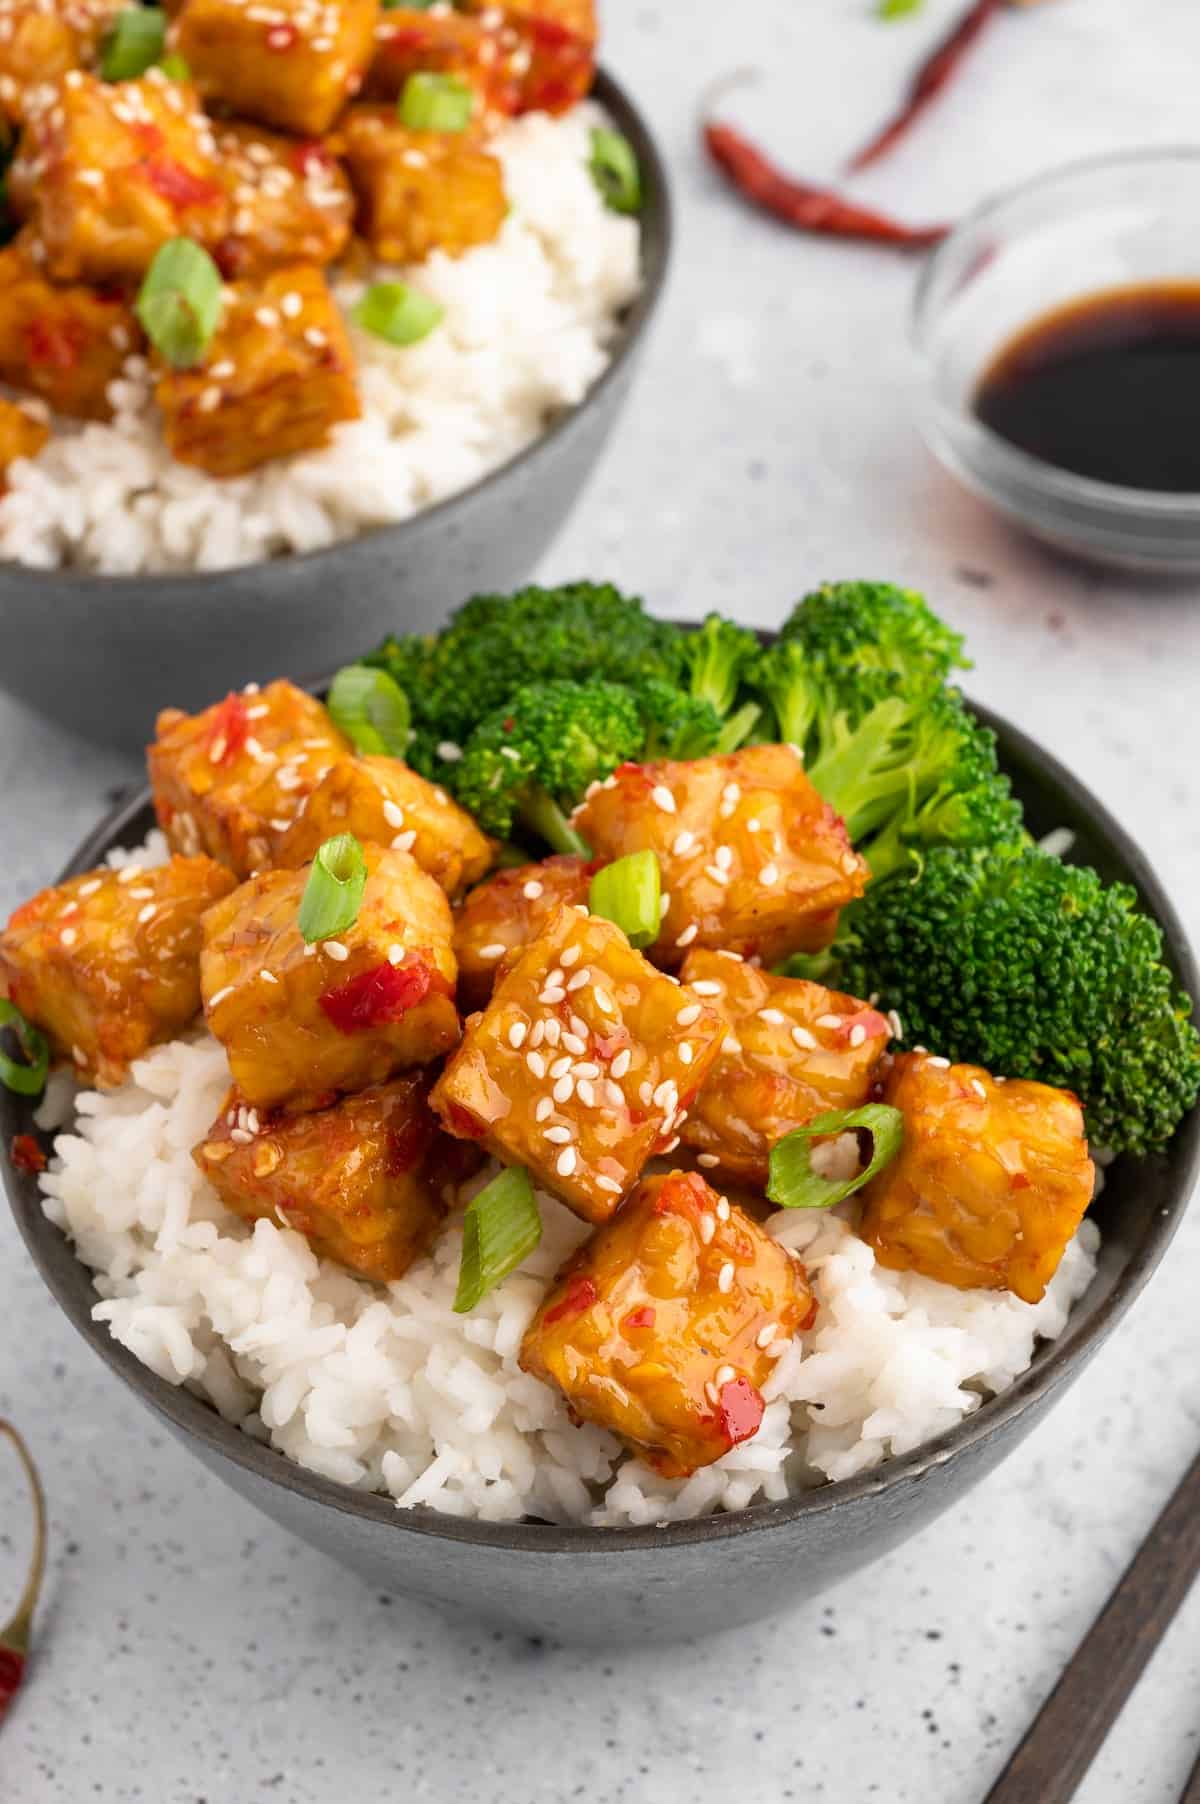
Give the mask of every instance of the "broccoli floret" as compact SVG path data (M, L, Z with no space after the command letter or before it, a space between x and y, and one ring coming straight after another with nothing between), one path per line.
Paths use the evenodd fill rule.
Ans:
M638 758L647 760L660 758L687 759L702 757L714 751L721 737L724 723L711 702L691 696L673 684L659 679L652 679L640 684L634 692L646 734Z
M761 647L756 632L711 612L697 630L687 635L685 641L688 682L692 696L708 701L723 719L733 711L743 684L761 655Z
M536 832L554 851L587 853L588 848L566 817L592 782L605 777L622 762L640 756L645 730L635 696L628 688L610 683L558 680L524 685L479 723L467 740L461 760L449 766L449 781L459 801L473 813L484 830L505 840L511 837L515 825Z
M910 695L943 684L954 668L971 668L964 654L962 636L937 616L918 592L883 583L843 582L824 585L799 602L781 629L781 639L801 646L816 681L833 694L836 704L854 711L880 697L879 676Z
M364 661L386 668L408 695L416 729L433 748L446 741L462 745L473 727L524 684L547 680L642 682L653 678L680 684L684 673L683 633L679 627L648 617L640 600L624 595L612 586L580 582L556 588L529 587L510 596L480 594L467 602L437 637L389 638Z
M1072 1089L1082 1100L1091 1137L1102 1146L1139 1153L1161 1150L1200 1093L1200 1043L1189 1002L1163 962L1161 929L1138 909L1134 891L1032 848L1009 854L980 854L940 848L929 853L914 876L898 875L869 885L838 948L838 981L855 994L874 994L900 1014L904 1046L923 1045L951 1059L978 1062L997 1074L1035 1079Z

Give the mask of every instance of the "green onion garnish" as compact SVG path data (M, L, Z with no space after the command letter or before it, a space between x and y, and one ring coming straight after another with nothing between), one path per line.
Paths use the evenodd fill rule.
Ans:
M22 1064L0 1050L0 1080L7 1089L18 1094L32 1096L39 1094L45 1086L50 1060L49 1046L44 1036L24 1016L17 1006L6 998L0 998L0 1028L7 1027L14 1031L26 1062Z
M457 133L465 130L470 121L474 103L473 89L455 76L419 70L407 78L398 103L398 112L402 124L409 129Z
M352 317L359 326L395 345L409 345L426 337L444 317L444 308L437 301L404 283L382 282L372 284L352 309Z
M169 79L180 82L187 82L191 80L192 74L190 66L184 58L176 52L170 52L159 60L158 66Z
M595 874L590 883L588 904L590 912L614 923L624 932L631 946L641 949L650 945L658 938L660 926L661 876L656 854L650 850L643 850L623 857L604 867Z
M222 278L215 262L199 244L184 236L167 241L156 253L139 292L135 310L146 333L165 360L177 369L188 369L201 360L217 326L221 307Z
M884 1104L868 1104L856 1109L827 1112L788 1133L771 1148L766 1196L781 1208L829 1208L854 1192L885 1168L900 1150L903 1138L903 1118L900 1110ZM873 1144L871 1161L856 1177L838 1181L822 1177L812 1169L810 1141L817 1136L829 1136L860 1128L870 1133Z
M596 186L609 209L619 213L630 214L639 212L642 202L641 176L636 155L628 140L621 134L608 128L594 127L591 133L591 153L589 169Z
M367 869L361 845L352 834L340 834L324 842L316 853L301 902L298 918L299 930L307 944L328 939L350 928L357 918L367 880Z
M160 59L164 48L166 29L166 16L160 7L135 5L127 8L117 15L105 42L99 71L106 82L118 82L139 77Z
M505 1169L473 1198L466 1211L459 1277L453 1308L456 1313L466 1313L508 1276L541 1241L541 1222L529 1174L522 1166Z
M350 739L359 753L402 758L410 740L410 711L407 696L386 671L361 665L350 665L338 671L333 680L326 706L335 723Z

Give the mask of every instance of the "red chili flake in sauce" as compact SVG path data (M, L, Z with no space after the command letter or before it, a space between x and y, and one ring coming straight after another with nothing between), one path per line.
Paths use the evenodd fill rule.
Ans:
M10 1150L12 1160L17 1169L23 1172L33 1174L39 1173L45 1169L47 1162L45 1152L35 1138L29 1134L18 1134L12 1140Z
M1012 1174L1010 1180L1010 1187L1015 1190L1019 1190L1031 1187L1031 1180L1025 1173L1020 1171Z
M719 1393L718 1416L721 1427L730 1447L745 1441L757 1432L766 1406L762 1394L746 1377L740 1376L724 1384Z
M627 1030L620 1029L611 1034L594 1037L592 1044L597 1058L603 1062L610 1063L620 1051L631 1044L631 1037Z
M709 1189L696 1173L673 1174L665 1180L654 1203L655 1214L678 1213L692 1215L695 1210L703 1208Z
M403 1127L388 1132L388 1170L391 1175L402 1176L418 1166L428 1150L433 1134L432 1120L417 1116L405 1123Z
M854 1028L860 1026L865 1030L866 1038L887 1037L890 1033L890 1027L885 1017L876 1010L867 1008L850 1015L844 1016L839 1027L835 1032L835 1037L849 1041Z
M31 365L67 371L76 367L87 345L88 335L81 323L73 320L53 321L35 318L25 326L23 334L27 356Z
M205 739L206 749L211 762L226 765L241 753L250 734L250 721L247 707L241 695L232 691L222 702L216 705Z
M631 1311L623 1318L622 1327L626 1330L645 1328L652 1328L656 1318L656 1310L651 1306L642 1306Z
M446 1127L451 1134L461 1139L481 1139L486 1137L488 1130L486 1125L470 1111L457 1103L451 1101L443 1103L441 1111Z
M174 159L163 157L154 157L145 164L146 177L152 187L174 207L179 208L209 204L220 198L221 190L216 184L196 174Z
M546 1327L558 1321L572 1319L586 1311L597 1301L599 1293L596 1284L589 1276L576 1275L569 1280L562 1300L546 1312L542 1322Z
M292 24L283 23L274 26L266 33L265 40L267 47L273 51L282 52L292 48L298 38L298 32Z
M628 761L618 766L613 774L618 784L637 783L648 788L653 786L653 780L646 766L632 761Z
M143 152L150 155L162 149L167 141L161 128L152 122L145 121L134 124L131 129L133 136Z
M424 961L417 958L396 967L385 961L320 996L318 1001L324 1015L338 1031L348 1034L399 1021L410 1010L424 1000L433 987L434 974Z
M815 1295L805 1316L798 1326L798 1332L807 1332L814 1326L819 1310L818 1302Z
M319 140L307 140L296 145L292 152L292 161L298 173L307 178L316 170L331 170L334 165L334 159L331 154Z

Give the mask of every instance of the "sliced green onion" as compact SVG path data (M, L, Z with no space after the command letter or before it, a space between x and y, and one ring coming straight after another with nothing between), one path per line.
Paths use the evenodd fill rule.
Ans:
M473 1198L466 1211L459 1277L453 1308L456 1313L467 1313L517 1267L541 1240L541 1221L529 1174L523 1167L507 1168Z
M655 943L660 931L661 877L657 856L652 850L643 850L618 859L593 875L589 890L589 911L620 926L633 948L643 948Z
M395 345L409 345L425 338L444 317L444 306L416 289L399 282L373 283L352 309L352 317L362 328Z
M171 52L159 59L158 67L170 80L181 82L191 81L192 73L190 66L184 58L176 52Z
M591 155L588 169L608 209L626 214L639 212L642 202L641 176L636 155L628 140L621 134L608 128L596 127L591 130Z
M766 1196L781 1208L830 1208L863 1186L885 1168L900 1150L903 1138L903 1118L900 1110L884 1104L868 1104L856 1109L827 1112L788 1133L771 1148ZM811 1167L811 1142L814 1138L830 1136L861 1128L869 1133L873 1143L872 1156L865 1169L853 1178L838 1181L822 1177Z
M367 869L361 845L352 834L340 834L324 842L314 858L301 902L298 918L299 929L307 944L328 939L350 928L357 918L366 883Z
M11 1058L0 1049L0 1081L13 1093L30 1096L38 1095L45 1086L50 1060L49 1046L44 1036L24 1016L17 1006L6 998L0 998L0 1028L7 1027L14 1031L26 1061L22 1063Z
M398 103L398 112L402 124L409 129L457 133L464 131L470 122L474 103L474 94L469 85L453 75L418 70L407 78Z
M222 278L215 262L199 244L184 236L170 240L157 251L139 291L135 311L146 333L161 355L175 368L188 369L200 361L216 329L221 309Z
M166 16L160 7L135 5L127 8L117 15L105 42L100 65L100 73L105 81L118 82L139 77L161 58L165 44Z
M411 735L411 718L407 695L385 670L360 665L343 667L334 677L327 700L327 708L336 725L350 738L357 751L363 754L403 757Z

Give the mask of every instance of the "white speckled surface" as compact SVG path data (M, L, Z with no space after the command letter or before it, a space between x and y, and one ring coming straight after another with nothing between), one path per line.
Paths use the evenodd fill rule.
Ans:
M791 1798L891 1804L975 1804L1200 1441L1200 1370L1196 1294L1200 1217L1187 1224L1147 1298L1041 1430L958 1511L881 1565L778 1623L676 1651L601 1657L449 1629L422 1609L381 1599L253 1514L162 1435L60 1320L4 1217L0 1222L0 1409L22 1422L44 1467L54 1518L53 1554L35 1678L0 1734L0 1797L5 1803L336 1804L368 1797L543 1804L574 1797L665 1804L776 1804ZM904 323L914 269L901 259L791 238L724 195L696 152L692 115L702 87L731 68L756 63L764 82L729 106L813 175L825 174L895 93L902 70L959 0L931 0L921 21L881 27L866 0L760 0L740 10L609 0L610 62L657 112L681 202L679 261L666 312L623 432L543 574L608 574L680 614L717 605L769 624L812 578L880 574L922 586L972 636L975 694L1018 720L1081 771L1159 862L1191 928L1200 935L1200 796L1193 757L1200 590L1148 590L1051 560L995 522L930 466L911 431ZM1061 0L1000 21L958 93L863 191L934 217L1051 160L1119 144L1194 138L1200 16L1190 0ZM47 880L131 769L45 729L7 701L0 703L0 792L5 826L0 908ZM1200 1596L1186 1608L1080 1793L1081 1804L1170 1804L1197 1752ZM8 1464L0 1472L0 1586L16 1587L16 1482Z

